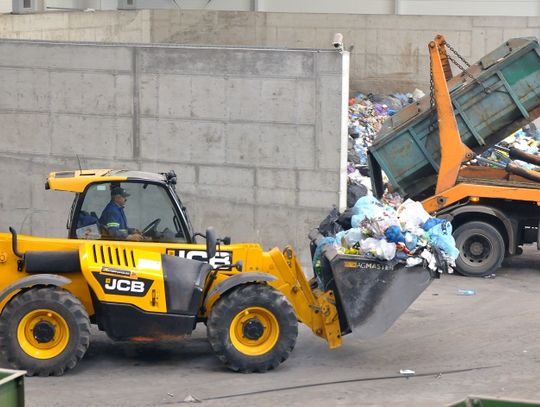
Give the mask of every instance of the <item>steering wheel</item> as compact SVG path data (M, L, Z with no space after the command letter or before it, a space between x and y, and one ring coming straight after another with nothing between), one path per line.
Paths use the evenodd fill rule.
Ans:
M161 221L161 218L157 218L151 222L143 229L142 234L144 236L151 236L155 234L157 227Z

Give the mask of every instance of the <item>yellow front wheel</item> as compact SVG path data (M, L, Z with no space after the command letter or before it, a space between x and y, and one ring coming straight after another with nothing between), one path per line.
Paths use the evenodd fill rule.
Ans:
M67 291L57 287L38 287L20 293L11 299L0 316L0 352L13 368L26 370L29 376L38 375L42 376L61 375L68 369L73 368L84 355L89 345L90 335L90 322L85 309L79 300Z
M246 355L253 356L258 356L263 355L268 352L274 347L278 340L280 331L278 322L276 317L270 310L260 307L248 307L237 314L234 318L231 324L229 333L232 344L237 350Z
M276 290L266 285L260 284L252 284L238 287L221 297L214 305L210 312L207 324L209 341L218 358L224 362L231 370L242 372L264 372L275 368L281 363L286 360L295 345L298 332L297 320L294 310L285 296Z
M22 350L28 355L38 359L50 359L58 356L64 351L69 341L69 328L65 319L58 313L50 309L37 309L27 313L21 320L18 326L17 335L17 339Z

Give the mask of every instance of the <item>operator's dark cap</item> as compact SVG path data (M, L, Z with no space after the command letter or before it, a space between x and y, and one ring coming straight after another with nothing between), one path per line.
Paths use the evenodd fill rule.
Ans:
M123 188L119 187L116 187L111 190L111 196L120 195L124 197L129 197L130 195L130 194L126 192Z

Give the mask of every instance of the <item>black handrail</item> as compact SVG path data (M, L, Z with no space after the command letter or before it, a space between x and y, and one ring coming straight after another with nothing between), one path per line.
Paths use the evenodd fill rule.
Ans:
M9 230L12 235L12 248L13 252L17 257L21 258L25 257L18 251L17 244L17 233L14 228L13 229L10 225Z

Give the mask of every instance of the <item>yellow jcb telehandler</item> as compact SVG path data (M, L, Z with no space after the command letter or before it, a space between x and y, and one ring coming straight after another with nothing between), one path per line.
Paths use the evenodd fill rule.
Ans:
M433 275L422 267L400 271L396 263L369 260L328 251L322 258L323 286L312 289L291 247L264 251L259 244L231 244L229 239L218 239L210 227L205 234L206 244L198 244L186 211L175 190L176 176L173 172L156 174L135 171L102 169L50 173L46 185L48 189L75 192L75 197L69 217L67 239L18 236L15 230L0 234L0 354L12 367L26 370L29 375L60 375L77 365L90 344L90 324L95 324L113 339L139 341L167 340L189 336L199 322L206 324L210 344L217 355L231 370L243 372L263 372L276 367L288 357L296 342L299 320L334 348L341 345L343 336L357 326L363 338L383 333L430 283ZM103 213L115 190L126 196L124 220L114 222ZM128 226L132 227L122 235L110 230Z

